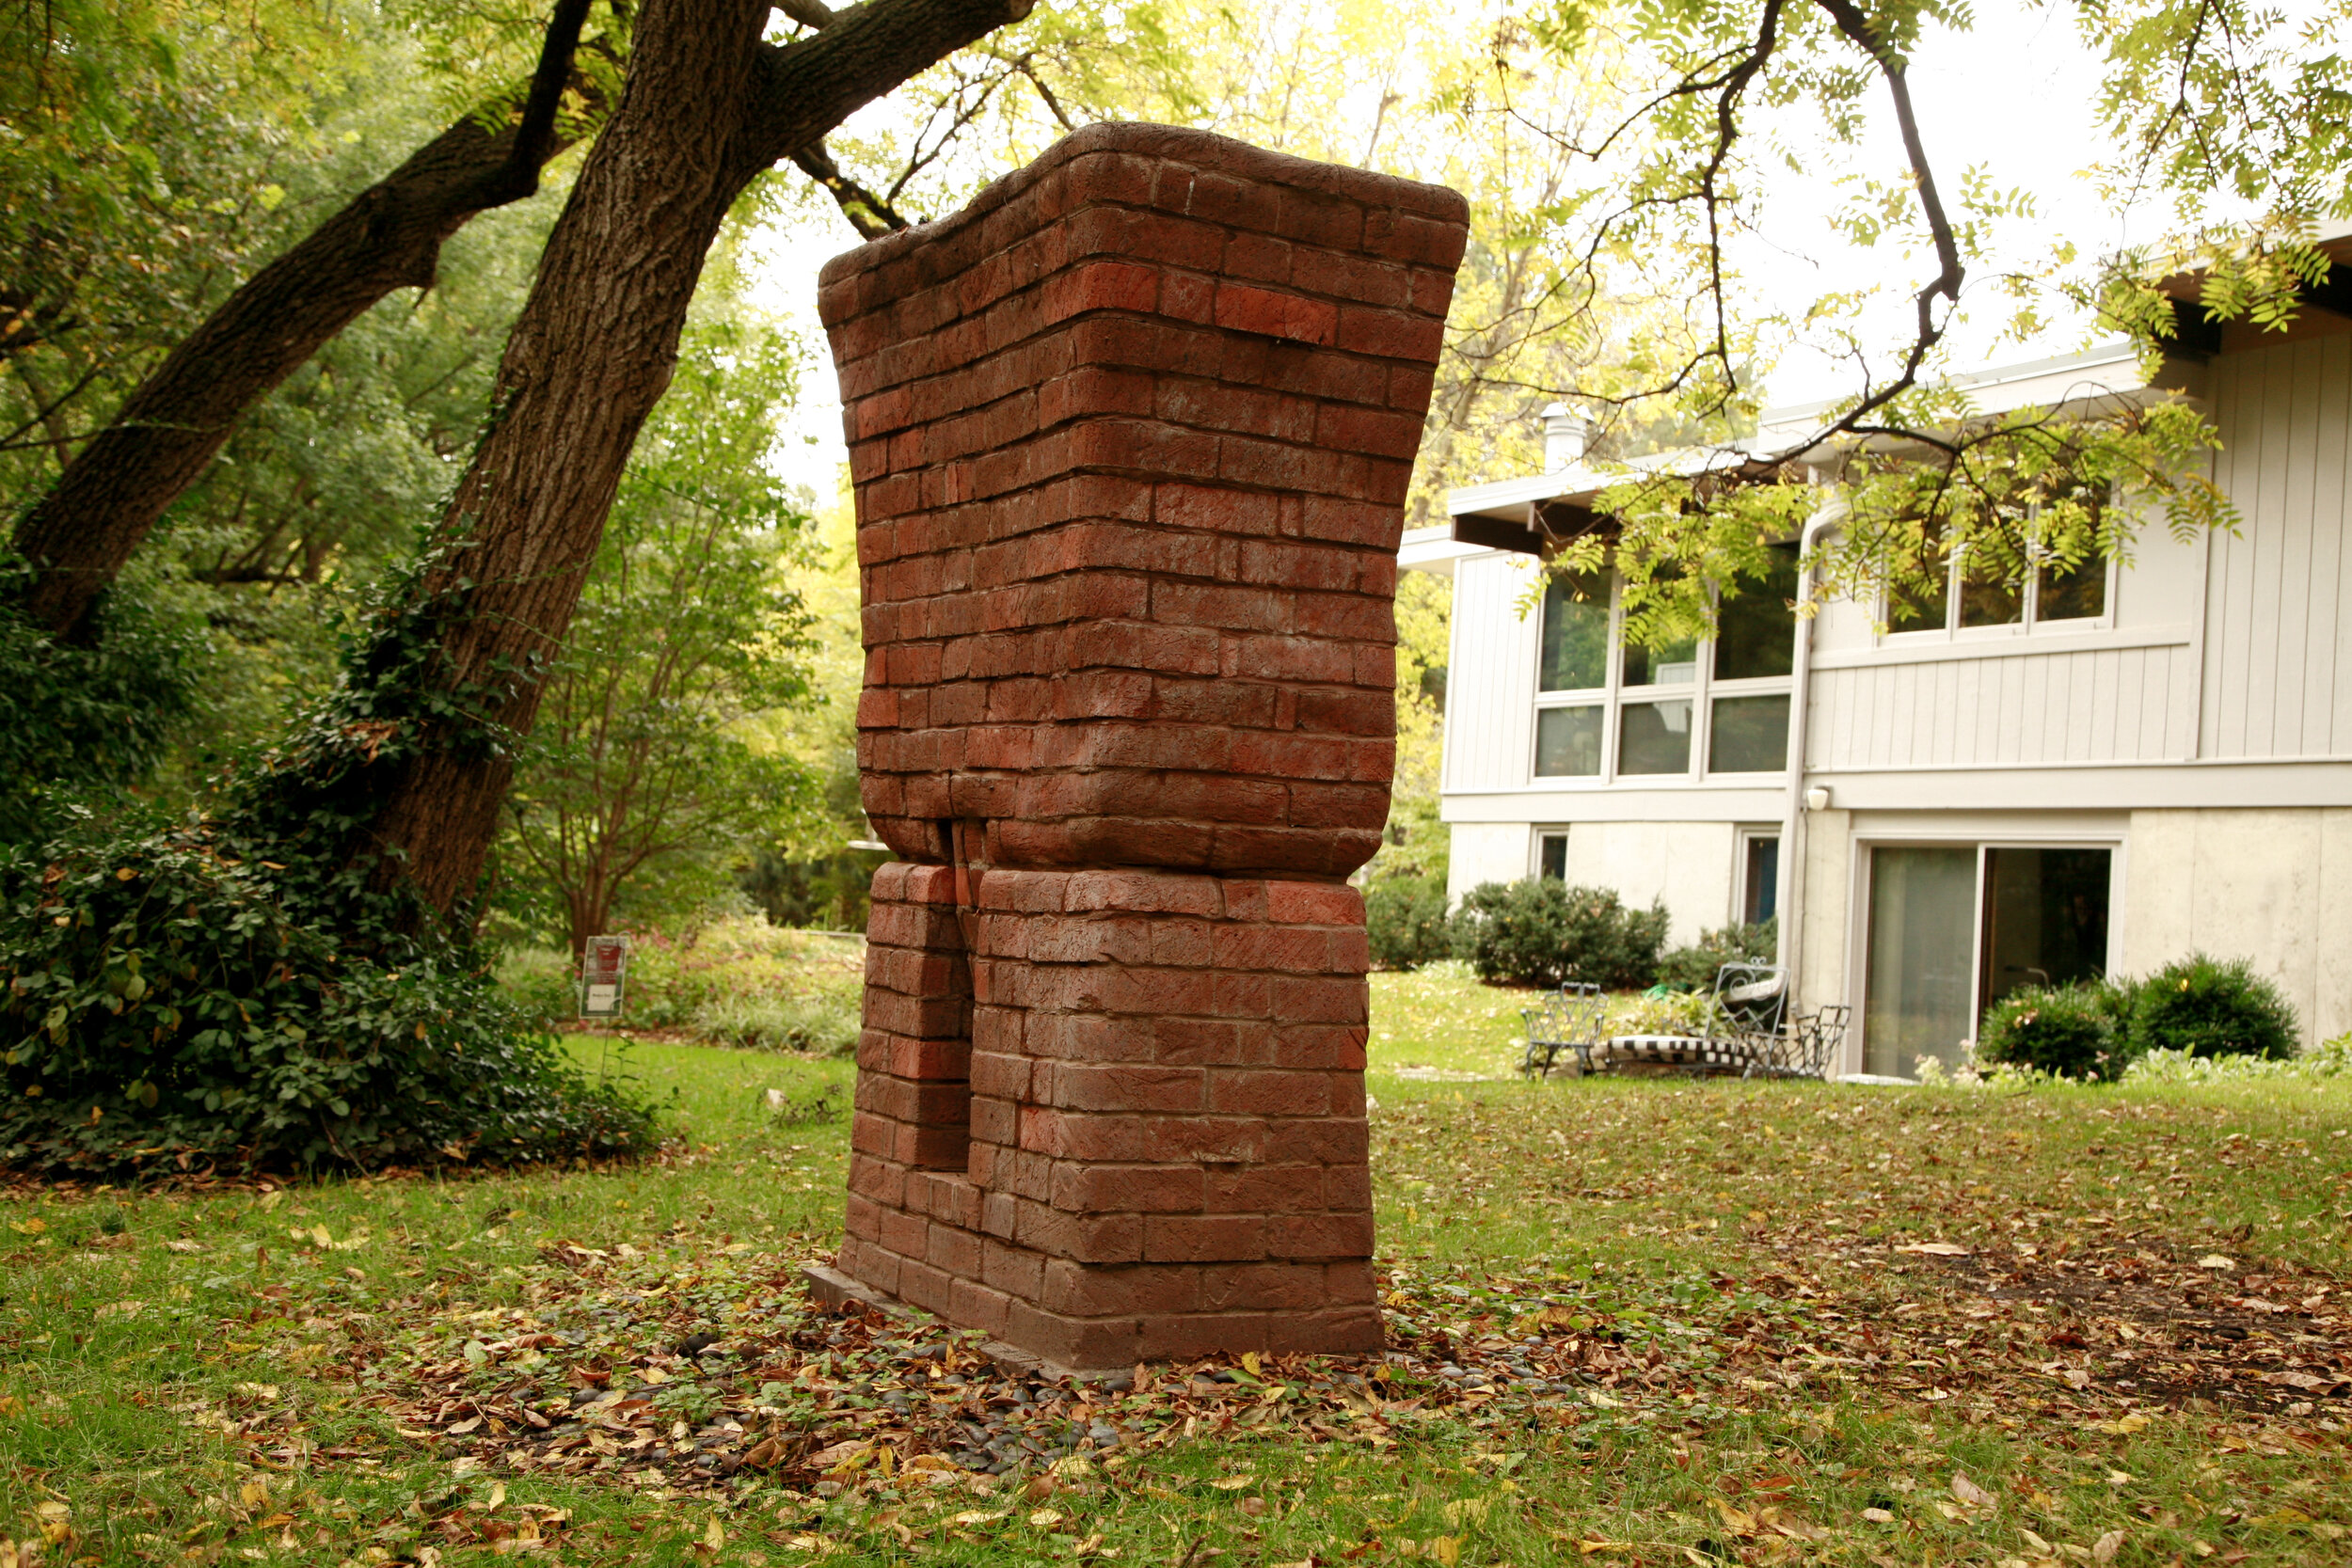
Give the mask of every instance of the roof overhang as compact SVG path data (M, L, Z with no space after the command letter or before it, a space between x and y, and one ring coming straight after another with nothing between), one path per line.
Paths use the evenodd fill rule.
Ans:
M1692 477L1740 467L1769 454L1799 461L1830 454L1816 448L1797 448L1836 405L1837 399L1772 407L1761 413L1756 436L1724 447L1686 449L1649 455L1620 466L1574 465L1561 470L1461 487L1449 491L1450 528L1443 536L1455 549L1443 569L1448 575L1460 556L1493 549L1541 555L1549 545L1610 525L1595 505L1602 491L1645 473ZM2142 377L2137 347L2118 340L2077 353L1994 367L1949 379L1977 417L1995 417L2029 407L2080 415L2154 401L2179 385L2169 372L2154 384ZM1438 531L1423 529L1414 532L1437 537Z

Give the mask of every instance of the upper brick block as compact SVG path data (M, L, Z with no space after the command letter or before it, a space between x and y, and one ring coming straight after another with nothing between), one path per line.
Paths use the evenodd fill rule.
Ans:
M857 499L868 667L858 718L865 805L879 832L909 860L945 860L944 819L985 822L984 860L1005 866L1123 865L1343 876L1376 848L1392 760L1393 556L1447 304L1467 232L1467 204L1450 190L1275 154L1207 134L1128 123L1078 132L949 218L860 247L824 268L819 304L839 372Z

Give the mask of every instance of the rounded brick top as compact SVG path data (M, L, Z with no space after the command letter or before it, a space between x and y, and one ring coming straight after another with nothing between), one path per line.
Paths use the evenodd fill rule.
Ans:
M1334 198L1372 209L1398 210L1450 226L1466 226L1470 215L1466 198L1451 188L1269 150L1205 131L1144 122L1105 122L1089 126L1061 138L1032 163L992 182L954 214L878 239L831 259L820 271L819 287L830 286L886 265L993 214L1073 162L1089 154L1111 153L1173 162L1267 185L1283 186Z

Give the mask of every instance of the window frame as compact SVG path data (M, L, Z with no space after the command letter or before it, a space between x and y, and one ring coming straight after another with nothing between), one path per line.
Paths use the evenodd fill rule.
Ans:
M1774 823L1742 826L1736 831L1733 903L1727 916L1734 924L1753 924L1747 917L1757 902L1757 887L1752 878L1756 845L1768 841L1775 844L1773 887L1776 918L1780 879L1778 858L1785 847L1783 824Z
M1605 568L1609 584L1607 647L1603 686L1553 691L1542 689L1543 607L1539 599L1534 654L1536 665L1526 765L1529 786L1584 790L1616 787L1681 787L1783 777L1787 769L1787 730L1781 767L1762 771L1722 772L1712 769L1713 709L1717 697L1781 696L1788 700L1792 721L1795 697L1793 673L1724 679L1714 676L1716 641L1711 636L1695 641L1692 677L1687 682L1629 687L1624 683L1624 576L1613 564ZM1691 703L1692 728L1686 768L1677 772L1628 773L1622 772L1622 728L1628 707L1675 700ZM1538 772L1541 714L1549 709L1597 707L1601 713L1600 762L1597 772L1589 774L1546 774Z
M2102 610L2098 616L2042 620L2039 608L2041 584L2046 558L2037 552L2023 586L2020 619L2012 623L1964 627L1960 625L1962 569L1965 548L1948 557L1945 588L1945 616L1942 627L1898 631L1891 626L1892 597L1883 584L1879 590L1874 615L1875 626L1887 628L1874 633L1874 646L1918 646L1935 643L1997 642L2022 637L2111 629L2116 624L2116 601L2121 580L2121 562L2113 553L2103 556Z

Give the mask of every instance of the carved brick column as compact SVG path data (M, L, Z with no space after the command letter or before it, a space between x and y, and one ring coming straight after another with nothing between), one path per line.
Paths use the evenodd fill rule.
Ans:
M1362 1083L1366 1006L1361 900L1343 880L1377 847L1393 765L1393 576L1402 511L1467 218L1454 192L1263 152L1211 135L1125 124L1079 132L947 220L863 247L826 267L820 303L840 374L857 496L868 671L858 719L865 808L900 859L876 876L843 1275L1072 1368L1223 1350L1364 1350L1378 1344Z

